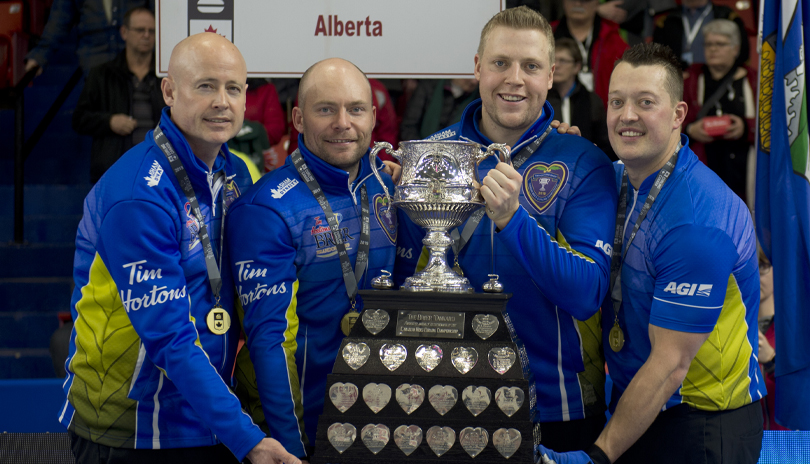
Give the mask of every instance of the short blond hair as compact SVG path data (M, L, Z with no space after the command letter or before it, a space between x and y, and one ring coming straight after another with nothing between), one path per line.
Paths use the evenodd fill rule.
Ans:
M555 60L555 41L552 29L548 21L540 14L534 10L525 6L518 6L520 7L506 9L494 15L483 28L481 34L477 54L482 57L488 36L494 28L500 26L518 30L536 30L540 32L545 36L548 43L549 51L549 61L553 64Z

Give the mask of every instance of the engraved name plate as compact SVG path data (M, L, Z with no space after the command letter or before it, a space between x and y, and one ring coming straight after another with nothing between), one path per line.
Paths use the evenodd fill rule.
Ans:
M412 452L418 448L422 441L422 429L416 425L405 426L407 425L401 425L394 430L394 440L396 444L403 452L408 457Z
M463 339L464 334L464 328L465 314L457 312L423 311L413 310L399 310L397 318L396 331L397 335L407 337Z
M511 428L508 429L502 428L494 432L492 440L493 445L505 459L509 459L518 449L522 440L522 435L517 429Z
M465 388L462 393L462 401L468 409L474 416L478 416L482 412L488 407L491 401L491 392L486 386L472 386L472 385Z
M476 365L478 358L478 353L473 347L455 347L451 354L451 361L454 367L462 374L466 374Z
M336 382L329 389L329 396L331 401L340 412L343 413L351 407L356 401L358 397L358 390L357 386L351 383L346 383Z
M347 365L355 371L364 365L368 359L370 354L370 350L367 344L363 343L347 343L342 350L342 356Z
M500 322L496 316L489 314L478 314L472 318L472 326L473 330L481 339L485 340L494 334L497 330Z
M488 360L491 367L501 375L507 372L515 362L516 358L516 354L514 350L509 347L493 347L488 354Z
M421 406L425 398L425 391L420 385L414 384L409 384L405 383L397 387L396 392L396 400L405 412L409 415Z
M421 345L416 349L415 356L416 360L420 367L422 367L426 372L430 372L441 362L443 355L442 349L437 345Z
M439 458L450 449L454 445L456 434L452 428L448 427L433 426L427 431L426 440L431 449Z
M457 401L458 397L458 393L456 388L450 385L443 386L439 385L432 386L428 393L428 398L430 403L439 414L442 415L446 414L449 410L453 408Z
M495 394L495 401L499 408L509 417L510 417L521 408L525 398L525 395L522 389L518 387L507 387L505 386L498 389Z
M352 445L356 437L356 428L351 424L334 423L328 428L327 432L328 440L336 450L340 453L344 452L348 447Z
M385 447L389 440L390 434L388 427L383 424L368 424L361 429L361 440L370 451L375 455Z
M367 383L363 389L363 400L375 414L384 408L389 402L391 398L391 389L387 384Z
M380 349L379 353L380 359L384 366L391 371L395 370L403 363L404 363L407 357L407 350L405 346L400 344L383 344Z
M374 335L376 335L384 329L388 325L390 318L389 314L383 309L371 310L367 309L363 311L361 319L364 326L368 331Z
M488 443L489 438L486 430L480 427L473 428L471 427L467 427L462 429L459 435L459 442L467 453L474 458L485 448Z

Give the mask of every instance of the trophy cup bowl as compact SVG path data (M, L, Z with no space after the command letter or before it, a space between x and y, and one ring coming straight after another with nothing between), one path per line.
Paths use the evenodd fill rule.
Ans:
M430 292L473 293L473 289L468 280L454 272L446 262L447 249L454 243L447 231L464 223L472 213L486 205L479 190L480 182L477 170L479 164L487 157L503 155L504 162L511 165L510 150L505 144L492 144L488 148L474 142L417 140L400 142L400 148L396 150L387 142L377 142L369 154L371 166L391 204L404 210L414 223L427 230L423 243L430 251L429 263L423 270L406 279L400 290L418 292ZM391 197L376 168L376 154L383 149L401 163L402 171L400 181Z

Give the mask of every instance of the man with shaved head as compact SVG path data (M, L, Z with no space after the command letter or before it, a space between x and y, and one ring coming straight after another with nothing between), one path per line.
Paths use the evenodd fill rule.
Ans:
M241 128L245 109L246 65L235 45L217 34L204 33L186 38L175 47L162 89L166 105L158 125L144 140L126 153L104 174L85 200L84 214L77 233L74 273L76 284L71 306L74 324L67 363L66 400L58 418L69 430L73 452L78 463L237 463L248 457L253 463L296 464L300 462L254 424L230 389L239 333L234 307L233 279L223 254L223 219L234 200L252 184L245 163L229 153L225 143Z
M249 374L245 378L256 380L261 406L252 405L251 414L294 455L304 459L311 454L318 418L322 411L327 379L342 341L363 307L356 290L370 288L371 280L385 270L392 271L395 252L396 220L378 180L374 178L367 154L376 113L368 80L354 64L341 59L327 59L312 66L304 75L299 86L299 105L293 109L293 122L299 133L299 149L289 156L284 166L265 176L230 208L226 232L232 270L244 313L243 325L256 376ZM389 191L394 187L387 174L382 175Z

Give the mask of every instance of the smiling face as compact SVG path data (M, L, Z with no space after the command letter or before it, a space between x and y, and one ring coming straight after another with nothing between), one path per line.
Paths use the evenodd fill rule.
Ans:
M680 139L680 127L686 114L687 105L683 102L674 102L666 89L666 72L662 66L641 66L635 67L623 61L617 65L612 74L610 81L607 115L608 132L611 146L626 166L632 182L634 177L643 181L647 176L660 169L675 149Z
M225 38L211 33L202 33L190 37L179 44L173 52L170 61L168 77L163 80L162 87L165 102L171 107L171 119L184 135L194 154L211 166L222 145L237 134L242 126L245 112L246 64L237 48Z
M498 26L490 32L481 54L475 55L475 75L478 80L483 107L481 127L485 135L495 142L513 144L540 117L547 94L553 83L554 66L550 63L549 44L544 34L537 30L521 30Z
M369 147L375 122L376 109L373 105L370 85L361 72L352 64L344 60L330 59L319 63L309 71L309 75L302 81L299 105L293 109L293 122L297 130L302 134L306 148L329 164L349 172L352 180L356 175L360 160L365 154Z

